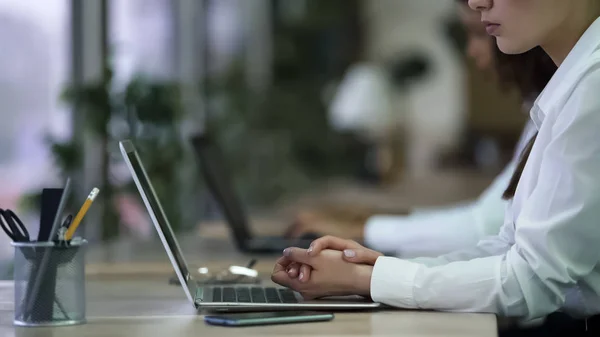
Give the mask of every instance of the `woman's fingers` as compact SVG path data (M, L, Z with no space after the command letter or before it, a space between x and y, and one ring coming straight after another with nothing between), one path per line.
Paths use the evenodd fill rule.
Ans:
M343 252L343 259L349 262L364 264L374 265L378 258L379 257L384 255L379 252L369 249L363 247L358 249L345 249Z
M284 257L291 261L296 262L303 264L307 264L311 265L312 259L310 258L312 257L307 254L307 250L295 247L289 247L291 248L286 248L283 252Z
M271 280L276 283L283 286L290 287L292 286L295 279L290 278L288 271L290 266L294 263L285 256L280 258L276 262L271 276Z
M307 252L309 256L316 256L322 251L328 249L342 251L344 260L354 263L358 263L374 265L378 257L383 256L383 254L373 250L366 248L354 241L339 238L332 236L327 236L314 240Z
M293 262L288 266L287 271L288 275L292 278L296 278L299 276L300 272L300 266L302 265L296 262Z
M303 264L300 267L299 280L304 283L308 282L310 279L312 269L309 265Z
M287 257L283 256L284 257L280 257L276 262L273 271L273 273L286 272L289 266L293 261L289 260Z
M322 250L329 249L343 251L348 249L352 249L365 248L354 241L327 235L312 242L308 250L308 254L312 256L319 254Z

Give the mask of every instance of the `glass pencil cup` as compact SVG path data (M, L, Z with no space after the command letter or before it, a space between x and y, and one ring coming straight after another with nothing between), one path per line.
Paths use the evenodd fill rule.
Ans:
M58 326L82 324L86 322L85 305L85 248L88 242L84 240L73 240L69 243L41 242L15 242L11 244L15 247L14 266L14 324L20 326Z

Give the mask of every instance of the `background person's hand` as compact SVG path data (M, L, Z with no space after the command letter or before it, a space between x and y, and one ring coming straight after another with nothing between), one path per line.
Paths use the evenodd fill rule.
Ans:
M296 239L307 233L313 233L319 235L334 235L347 238L362 238L363 236L365 221L356 220L348 217L337 217L324 212L314 211L302 211L297 214L295 220L283 236L290 239Z
M313 233L319 235L332 235L338 237L350 239L359 239L363 238L365 225L368 219L372 216L377 214L400 215L408 215L410 210L403 208L387 209L389 208L376 208L358 204L333 204L327 203L318 207L303 210L296 213L294 222L288 229L283 236L290 239L296 239L307 233Z
M306 299L312 299L329 296L359 295L364 296L370 296L370 284L373 267L369 265L350 263L342 259L342 252L333 250L323 250L319 255L313 256L308 255L306 250L298 248L289 248L285 250L285 255L277 261L272 274L272 280L276 283L294 290L298 292ZM291 277L289 272L290 266L296 266L298 265L312 268L310 280L305 281L301 281L301 278Z

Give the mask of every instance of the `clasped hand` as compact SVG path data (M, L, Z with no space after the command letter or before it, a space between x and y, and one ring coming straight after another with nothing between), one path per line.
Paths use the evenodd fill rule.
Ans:
M366 297L370 296L370 284L373 267L378 257L384 255L352 241L329 236L314 240L308 250L294 247L285 249L283 255L276 263L271 277L274 282L297 291L306 299L312 299L329 296L361 295Z

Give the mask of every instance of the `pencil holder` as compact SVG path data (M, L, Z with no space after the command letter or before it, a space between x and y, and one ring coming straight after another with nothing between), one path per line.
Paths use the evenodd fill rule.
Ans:
M21 326L57 326L81 324L85 323L85 270L84 255L87 242L83 240L73 241L69 244L59 244L52 242L13 242L12 244L15 248L15 255L14 280L15 284L14 301L15 306L14 317L14 324Z

